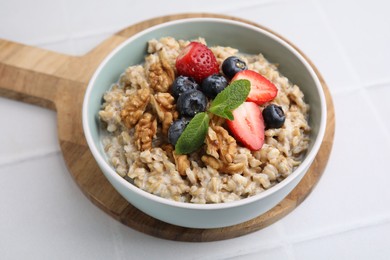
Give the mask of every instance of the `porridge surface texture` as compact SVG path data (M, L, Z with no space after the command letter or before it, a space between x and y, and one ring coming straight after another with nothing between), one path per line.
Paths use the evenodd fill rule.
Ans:
M265 143L259 151L251 151L243 146L232 137L225 125L225 119L215 116L211 118L204 145L198 151L188 155L179 155L174 152L174 148L167 140L167 134L170 124L179 117L174 97L170 94L170 87L175 78L175 61L180 52L190 42L169 37L149 41L144 63L128 67L114 85L104 95L104 102L99 113L103 134L102 143L109 162L119 175L140 188L155 195L177 201L195 203L219 203L239 200L259 193L277 184L289 175L299 164L309 145L308 105L304 101L304 96L301 90L280 73L276 65L268 62L262 54L250 55L240 53L236 48L218 46L209 46L220 65L228 56L237 56L246 62L248 69L258 72L272 82L278 89L278 95L270 102L282 107L286 117L284 124L281 128L265 130ZM195 40L205 44L205 39L200 38Z

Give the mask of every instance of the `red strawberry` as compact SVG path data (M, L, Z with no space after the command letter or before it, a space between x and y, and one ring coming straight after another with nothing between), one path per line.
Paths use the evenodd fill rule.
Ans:
M197 42L192 42L184 48L179 55L176 60L176 68L179 75L182 75L192 77L199 83L205 78L211 75L219 72L219 66L215 56L209 48L205 45L201 43Z
M233 111L234 120L227 120L227 124L231 132L237 140L243 144L249 149L254 151L259 150L262 146L264 142L264 128L265 130L264 122L260 108L258 105L252 102L245 102Z
M250 70L244 70L239 72L233 77L232 81L240 79L246 79L250 81L251 85L251 89L246 101L252 101L259 105L263 104L272 100L277 96L278 90L276 86L271 82L267 79L258 73L254 71Z

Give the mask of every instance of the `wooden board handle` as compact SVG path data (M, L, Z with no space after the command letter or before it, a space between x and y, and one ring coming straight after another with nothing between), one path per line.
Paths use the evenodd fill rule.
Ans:
M66 83L61 81L60 73L72 57L38 48L0 39L0 96L2 96L52 109L55 109L55 100L57 97L58 86Z

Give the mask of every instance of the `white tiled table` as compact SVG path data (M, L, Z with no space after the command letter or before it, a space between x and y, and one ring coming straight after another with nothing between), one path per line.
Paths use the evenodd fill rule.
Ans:
M0 0L0 37L72 55L82 55L114 32L135 23L152 17L182 12L208 12L226 14L248 19L268 27L292 41L315 63L327 82L335 103L336 129L333 152L323 177L313 192L297 209L280 221L262 230L239 238L209 243L188 243L163 240L140 233L117 222L92 204L81 192L66 169L58 144L55 112L0 97L0 259L258 259L390 259L390 146L390 2L378 0L365 1L361 0L254 0L140 1L112 0L108 1L78 0Z

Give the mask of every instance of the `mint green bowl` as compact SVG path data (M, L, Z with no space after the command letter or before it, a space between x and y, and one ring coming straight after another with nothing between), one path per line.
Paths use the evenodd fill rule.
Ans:
M193 228L218 228L238 224L259 216L274 207L289 194L304 176L319 150L324 135L326 123L326 107L323 89L317 76L307 61L294 48L274 34L256 27L243 23L224 19L206 18L191 18L165 23L148 29L137 34L128 39L109 54L97 69L88 86L84 99L82 115L84 132L90 149L95 159L106 177L118 192L130 203L150 216L175 225ZM146 54L148 40L166 36L171 36L177 39L194 39L202 36L210 46L215 45L230 46L238 49L242 52L253 54L263 53L269 61L280 64L279 71L299 86L305 95L305 99L311 107L310 112L311 141L309 149L302 163L293 173L280 183L269 189L257 195L234 202L211 204L195 204L171 201L146 192L128 182L118 175L107 161L101 142L98 112L102 104L102 96L118 78L123 71L129 66L142 63Z

